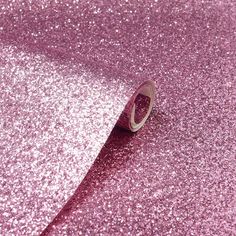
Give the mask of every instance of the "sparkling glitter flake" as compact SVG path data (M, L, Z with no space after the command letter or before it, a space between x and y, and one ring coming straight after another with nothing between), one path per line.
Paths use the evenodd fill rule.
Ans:
M47 227L43 234L48 235L221 235L236 235L236 127L236 39L236 5L234 0L191 1L187 0L145 0L59 1L1 0L0 7L0 153L1 162L0 219L1 235L37 235ZM135 134L116 128L110 133L129 99L137 87L145 80L154 80L157 88L154 110L145 127ZM142 102L137 98L136 105L141 108L142 116ZM56 215L52 223L46 227Z

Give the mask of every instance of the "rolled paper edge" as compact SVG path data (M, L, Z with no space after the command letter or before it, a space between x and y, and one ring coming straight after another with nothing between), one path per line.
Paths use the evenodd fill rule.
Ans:
M118 126L124 129L128 130L132 132L136 132L137 131L143 127L151 112L154 104L155 96L155 85L154 81L150 80L147 80L139 86L130 99L126 105L116 124ZM140 94L142 94L149 97L150 101L149 106L145 115L142 120L138 123L136 123L134 119L135 115L135 101L136 97Z

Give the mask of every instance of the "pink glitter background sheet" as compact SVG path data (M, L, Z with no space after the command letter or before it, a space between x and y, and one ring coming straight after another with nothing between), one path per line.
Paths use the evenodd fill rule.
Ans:
M235 128L236 112L236 5L234 0L185 1L137 1L39 1L18 1L1 1L0 19L1 107L0 145L1 159L1 225L2 235L22 233L32 235L40 233L46 227L44 235L236 235L236 163L236 132ZM148 79L154 80L157 86L157 97L153 113L144 128L135 134L115 128L107 139L130 96L141 82ZM31 213L27 219L24 215L26 211L21 203L25 204ZM85 175L101 149L100 154L84 179ZM16 156L21 158L21 162L14 162ZM60 212L51 224L47 226L60 210ZM26 188L28 196L21 190ZM67 201L77 189L73 197Z

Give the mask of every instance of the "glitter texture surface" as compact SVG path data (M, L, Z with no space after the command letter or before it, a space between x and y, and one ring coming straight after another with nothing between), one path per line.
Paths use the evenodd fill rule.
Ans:
M7 220L21 232L25 232L21 225L21 213L23 209L10 209L14 204L14 198L24 202L24 193L19 193L18 189L23 180L31 176L35 184L44 188L49 197L45 204L37 206L47 217L47 210L55 205L57 210L62 207L52 201L53 197L62 199L61 204L78 187L75 194L45 231L44 235L228 235L236 235L236 130L235 126L236 114L236 5L234 0L190 1L186 0L172 1L131 0L111 1L39 1L1 1L0 22L1 57L1 135L1 160L5 160L4 155L17 156L20 150L22 158L25 162L15 164L16 168L31 168L18 180L13 178L5 186L14 186L10 193L8 187L3 187L1 193L1 220ZM76 152L81 152L80 145L85 145L85 140L92 141L85 150L91 165L114 125L127 101L134 84L138 85L142 78L155 80L157 87L157 96L154 111L146 126L135 135L115 128L86 177L80 185L75 180L79 174L73 169L77 165ZM101 94L107 94L107 99L93 99L88 95L84 105L84 113L78 113L77 103L82 104L83 97L74 100L73 93L78 91L99 98ZM41 178L40 172L49 170L57 173L56 181L62 181L61 189L52 189L60 185L45 182ZM8 167L12 162L11 158L7 163L3 162L1 169L1 183L12 172L17 171ZM41 221L39 212L35 212L34 233L46 226L45 221ZM43 155L50 165L26 162L34 155ZM100 129L84 122L84 115L90 121L100 120ZM8 228L3 228L3 234L9 232L13 228L9 223ZM60 127L60 120L66 121L67 127ZM74 81L81 81L90 86L85 87ZM79 137L74 132L78 126L81 133ZM58 118L59 129L53 128ZM43 144L39 142L40 136L45 140ZM14 222L8 217L16 215ZM108 119L102 119L103 114L107 114ZM66 144L65 149L57 139ZM31 167L37 170L34 176ZM51 121L43 125L42 120ZM67 172L69 176L63 176L63 171ZM37 194L32 188L29 193ZM37 118L39 124L31 121ZM28 78L29 86L24 78Z
M90 72L81 65L64 64L57 62L52 62L45 56L26 53L19 50L12 46L2 46L1 51L1 137L0 141L1 149L1 184L2 188L1 193L1 221L3 234L38 234L49 224L67 201L71 197L93 163L118 119L118 123L127 124L123 127L129 128L128 119L134 98L128 99L136 91L127 85L114 83L101 75ZM125 108L126 119L119 118Z
M3 233L10 233L19 234L30 233L35 234L44 228L54 217L72 194L85 175L95 159L120 115L127 101L127 95L130 91L120 84L116 86L101 77L89 73L78 67L80 74L76 73L69 65L64 66L53 63L49 63L45 57L26 54L12 47L2 47L1 52L1 107L1 185L1 209L2 215L1 219Z

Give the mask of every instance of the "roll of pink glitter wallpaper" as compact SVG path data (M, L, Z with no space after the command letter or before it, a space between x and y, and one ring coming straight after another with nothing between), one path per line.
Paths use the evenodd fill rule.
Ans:
M236 1L149 0L89 1L62 0L42 1L20 0L0 0L0 184L0 235L182 235L236 235L236 127L236 53L235 35L236 29Z
M146 81L135 90L134 86L124 82L116 82L120 79L110 75L114 80L109 80L104 73L95 73L95 71L76 64L69 64L63 65L62 61L53 61L46 56L18 50L13 46L3 45L1 49L1 62L2 66L1 79L2 84L1 96L2 100L1 119L2 123L1 132L1 158L2 186L4 187L1 191L2 196L3 226L3 233L24 234L33 234L38 233L50 223L66 202L73 194L98 155L115 124L131 131L135 132L143 126L151 111L153 105L155 92L154 82Z

